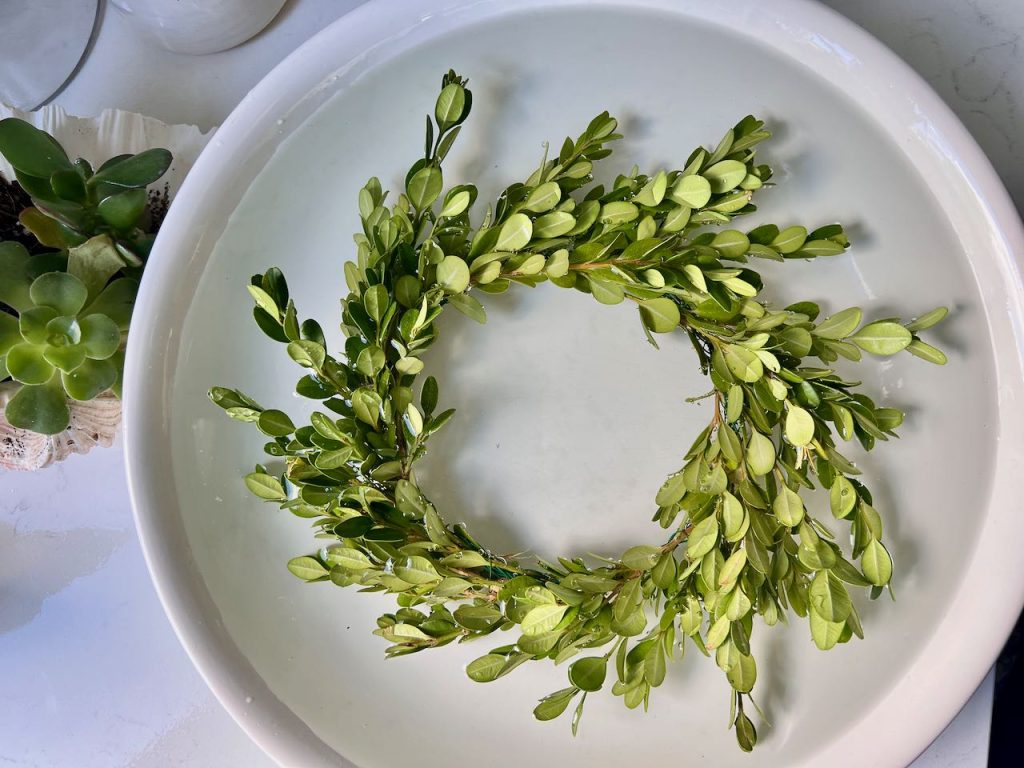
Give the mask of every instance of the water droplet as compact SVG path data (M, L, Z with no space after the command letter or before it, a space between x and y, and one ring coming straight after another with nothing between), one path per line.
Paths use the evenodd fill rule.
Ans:
M246 696L245 699L245 703L250 705L253 701L253 697L251 696Z

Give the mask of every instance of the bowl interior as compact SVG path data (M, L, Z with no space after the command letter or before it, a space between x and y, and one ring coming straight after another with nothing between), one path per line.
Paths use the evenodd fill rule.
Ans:
M150 347L163 374L162 412L150 413L147 440L167 463L160 514L174 518L183 535L163 553L212 600L211 620L265 689L226 684L239 718L275 699L310 729L294 738L317 739L360 766L445 766L464 756L496 766L662 763L668 755L707 765L808 766L892 694L943 623L988 520L1000 422L996 356L1006 311L987 314L995 291L1014 292L1015 284L992 285L1006 250L977 215L978 201L927 110L914 121L878 108L894 97L883 84L860 99L852 93L858 59L828 36L777 22L743 2L736 12L750 23L727 26L682 12L607 5L506 9L485 2L480 9L414 27L354 63L322 46L314 70L328 76L316 87L274 102L274 127L249 133L211 178L217 194L185 188L198 201L171 223L200 228L190 257L176 275L177 305L148 322L172 343ZM606 178L637 163L642 168L679 167L696 144L710 144L747 112L766 119L775 135L762 152L775 169L777 186L760 193L759 212L740 225L844 222L855 244L849 254L816 262L762 265L773 301L819 300L825 314L857 304L870 316L915 315L942 304L955 312L932 336L950 354L950 365L937 369L909 356L847 368L877 400L909 411L900 438L866 456L850 449L872 488L898 570L895 601L859 602L868 638L822 654L813 647L805 621L756 631L757 697L772 723L752 757L741 755L727 729L728 687L720 671L691 645L643 717L606 693L588 699L579 739L571 738L567 722L536 724L529 712L537 698L564 685L564 669L532 664L487 687L469 682L461 668L500 639L384 662L382 641L369 635L389 599L296 580L283 564L319 546L307 524L248 496L239 478L264 458L256 430L226 419L204 396L211 384L239 387L266 406L283 408L299 423L314 405L292 393L301 371L253 324L246 278L273 265L283 268L302 317L317 317L337 346L343 262L353 255L357 190L373 174L397 195L407 167L421 152L423 119L449 66L470 78L475 108L445 168L446 183L478 182L483 202L538 165L545 140L556 146L604 108L618 116L625 136L599 175ZM630 543L654 543L664 535L650 520L654 493L708 419L708 405L684 401L709 389L687 344L672 339L658 352L646 344L634 311L545 285L484 299L490 320L483 328L458 315L443 320L441 341L426 360L441 385L441 402L459 413L425 460L422 484L449 521L462 521L495 551L611 555Z

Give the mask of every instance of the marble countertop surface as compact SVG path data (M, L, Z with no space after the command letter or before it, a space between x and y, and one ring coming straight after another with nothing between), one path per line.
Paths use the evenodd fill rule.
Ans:
M126 487L120 443L36 473L0 473L0 764L29 768L167 768L173 766L217 766L221 768L271 768L272 764L248 739L214 699L179 644L159 605L137 542ZM1009 0L825 0L827 4L876 35L918 70L953 108L987 152L1020 208L1024 205L1024 49L1024 2ZM56 101L73 114L92 115L109 106L134 110L174 123L194 123L205 129L219 123L262 76L313 33L359 4L353 0L290 0L278 18L254 40L230 51L196 58L159 51L140 38L117 12L107 8L88 58ZM958 716L914 766L918 768L982 768L986 763L992 692L992 674Z

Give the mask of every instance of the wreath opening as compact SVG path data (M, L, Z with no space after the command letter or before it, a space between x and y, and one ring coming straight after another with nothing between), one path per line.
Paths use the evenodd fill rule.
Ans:
M758 735L749 713L758 669L749 644L756 622L772 626L791 613L808 621L812 641L824 651L864 633L849 587L864 589L875 599L890 585L893 566L870 490L840 446L853 440L867 451L896 434L903 412L877 403L831 367L836 360L906 352L940 365L946 356L918 336L947 315L941 307L908 322L891 317L866 322L856 306L820 319L819 305L806 300L780 309L760 301L764 283L751 261L839 257L850 245L842 226L761 225L745 232L728 225L755 208L751 198L771 180L771 167L755 162L755 146L771 136L762 122L748 115L713 148L696 148L681 169L619 175L610 184L594 184L593 169L619 137L616 120L605 111L544 159L525 181L509 185L475 225L470 220L478 190L470 183L445 188L441 166L472 108L466 81L450 70L427 122L424 152L405 176L405 189L390 206L376 177L358 192L362 231L355 235L356 259L343 264L348 293L342 300L343 350L329 352L321 325L299 317L282 272L274 267L250 280L255 322L305 370L295 391L318 403L308 423L298 427L284 411L264 408L239 390L214 386L209 397L235 419L255 424L266 437L265 452L286 462L280 477L258 464L244 481L253 494L311 522L324 546L287 563L299 579L396 595L397 608L379 618L375 633L389 642L389 658L495 634L499 642L465 670L473 682L492 682L531 660L567 665L568 685L543 698L533 711L538 720L551 720L573 706L572 731L576 733L588 695L607 687L631 709L648 706L651 692L665 681L669 660L681 659L688 644L716 661L730 685L731 722L741 749L752 750ZM436 434L455 416L421 357L438 337L437 318L450 307L481 323L487 318L478 296L546 282L589 294L601 304L635 303L641 331L655 348L659 334L682 333L689 341L711 391L685 394L707 404L709 420L683 452L680 468L655 491L652 522L635 544L612 558L558 557L550 561L495 552L460 523L449 523L419 485L415 466ZM805 507L806 494L824 488L832 517L849 532L850 547L843 549L832 527Z

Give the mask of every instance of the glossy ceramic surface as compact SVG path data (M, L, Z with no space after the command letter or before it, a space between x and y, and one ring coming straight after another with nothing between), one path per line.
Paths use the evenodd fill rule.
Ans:
M374 3L323 32L277 69L235 111L185 183L150 262L129 352L126 412L129 474L144 548L168 614L204 676L249 734L283 764L447 765L450 728L458 731L460 748L492 765L658 763L679 752L680 728L706 765L905 764L941 729L981 679L1021 605L1024 569L1012 546L1023 534L1011 483L1022 467L1021 438L1005 426L1021 420L1019 223L990 167L956 120L927 88L877 43L832 13L802 2L730 4L729 15L699 3L537 3ZM900 570L899 601L865 608L867 640L823 655L813 650L804 626L760 632L761 697L773 723L752 759L738 754L724 725L728 699L714 663L689 657L642 718L609 697L594 697L576 742L563 724L536 725L528 713L534 699L562 685L560 672L538 665L488 689L460 677L460 666L483 651L476 645L384 664L381 644L367 633L384 602L325 586L305 587L284 571L285 559L315 546L306 527L247 498L237 477L260 458L260 438L216 412L202 394L211 383L236 385L299 416L309 406L289 395L298 371L251 324L244 284L247 274L278 263L288 274L300 311L333 326L360 184L375 173L394 189L420 145L421 116L449 65L473 78L474 111L447 178L481 178L488 193L535 166L545 138L556 142L605 107L622 117L628 135L611 167L677 162L749 110L768 118L778 134L768 151L780 185L763 197L759 220L846 221L857 244L851 255L820 264L786 264L768 276L788 278L777 299L820 297L827 312L855 302L880 316L950 304L956 315L938 335L952 362L940 371L910 358L861 367L869 389L896 406L913 404L902 441L861 462L875 488ZM432 455L424 484L450 519L464 519L497 549L609 551L653 533L646 522L651 496L706 416L681 400L705 389L683 344L647 348L630 313L545 287L487 303L492 320L484 330L453 321L429 361L460 416Z

